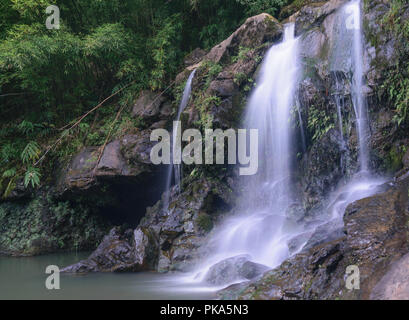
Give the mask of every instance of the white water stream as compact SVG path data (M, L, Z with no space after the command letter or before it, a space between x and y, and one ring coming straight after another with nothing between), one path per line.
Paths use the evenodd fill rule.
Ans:
M172 175L174 172L174 182L179 192L181 187L182 165L181 159L172 159L172 163L169 167L167 172L166 181L166 186L164 202L163 206L166 211L169 206L171 186L172 186ZM179 125L181 116L186 107L189 102L191 94L192 86L192 82L196 72L196 69L191 72L191 73L186 83L182 97L182 99L179 105L178 111L176 119L176 126L174 127L172 141L172 150L171 155L173 155L173 151L175 148L175 144L178 139L177 135L179 130Z

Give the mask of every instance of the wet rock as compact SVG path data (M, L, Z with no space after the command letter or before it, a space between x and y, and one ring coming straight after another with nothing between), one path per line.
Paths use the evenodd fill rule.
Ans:
M185 66L187 67L196 64L201 61L206 54L207 52L199 48L197 48L190 53L190 54L185 57L184 62Z
M282 27L273 17L264 13L247 19L245 23L227 39L218 45L211 49L211 51L206 55L206 59L216 62L223 62L229 57L231 57L238 53L239 47L251 48L255 48L266 42L276 40L282 35Z
M229 79L225 80L216 80L212 82L209 89L210 95L215 95L221 97L228 97L232 96L237 89L233 80L232 79Z
M141 183L150 174L159 169L150 162L150 151L154 145L150 140L150 130L145 130L133 135L128 135L119 140L116 140L106 145L102 153L101 148L92 147L88 147L75 156L61 177L59 183L57 190L59 194L64 195L71 193L76 193L94 189L100 185L101 181L120 181L124 179L132 178L137 182L138 178Z
M350 255L352 261L359 266L361 277L361 285L360 296L365 299L368 299L373 288L380 279L386 272L390 264L400 258L404 253L408 252L407 227L405 224L408 220L406 209L408 180L395 186L391 186L388 191L372 197L360 200L350 205L347 209L344 217L347 247L351 250Z
M213 223L217 218L219 212L227 212L231 207L229 204L233 203L233 195L223 183L203 178L189 183L184 188L182 193L177 192L176 188L172 188L170 196L170 203L168 209L163 208L163 199L157 203L152 207L148 208L145 217L141 220L140 227L144 228L148 228L154 231L160 247L158 271L162 272L172 270L182 271L188 268L200 254L198 250L206 240L206 236L211 230Z
M87 147L74 157L66 173L63 177L63 181L60 182L60 187L62 192L73 189L87 190L95 184L95 179L93 173L93 169L96 167L98 158L98 149L94 147Z
M307 250L323 243L331 242L332 241L344 237L344 229L340 224L335 221L331 221L326 223L319 225L312 233L305 246L302 250Z
M374 288L371 294L371 300L409 300L409 254L406 254L405 256L391 266L388 271L384 276L378 283Z
M167 98L159 93L155 92L147 91L142 91L142 92L133 107L132 114L134 117L140 117L146 121L151 123L156 120L163 116L162 111L167 109L169 103Z
M104 151L98 164L96 167L96 175L108 176L113 175L113 176L118 175L126 174L128 170L126 163L123 158L120 151L121 145L120 141L116 140L106 146Z
M244 280L249 280L253 279L270 269L266 266L249 261L250 257L246 255L234 257L222 261L216 264L210 268L205 277L204 281L210 284L218 286L226 284L230 284L234 282L240 282Z
M302 182L305 200L307 209L311 208L321 202L337 184L344 174L341 166L341 162L343 155L346 151L345 146L338 131L334 129L331 129L318 141L313 145L310 151L305 157L303 161L303 175Z
M314 3L311 3L301 8L301 10L296 13L289 18L290 21L295 21L296 27L296 35L299 35L313 27L319 26L324 20L328 16L336 11L339 7L347 2L347 0L332 0L327 2L322 1Z
M62 269L61 272L70 273L105 272L133 272L155 270L157 262L157 242L150 230L136 229L133 233L131 229L123 233L118 227L112 229L108 235L104 237L102 242L89 258L71 266Z
M409 168L409 151L407 151L404 155L402 161L405 168Z
M407 272L400 273L401 267L394 268L394 263L409 251L409 245L407 237L407 225L408 217L406 209L408 198L407 190L409 185L409 181L407 177L398 183L385 185L386 190L374 196L354 202L347 207L344 218L345 228L343 237L329 242L322 243L300 253L284 262L280 267L268 272L261 278L247 285L247 288L240 290L235 298L248 299L369 299L373 293L372 297L379 296L380 288L385 288L385 283L389 284L391 289L396 283L391 274L401 275L404 280ZM348 290L345 286L345 280L346 268L350 265L358 265L360 272L360 290ZM380 281L387 272L391 272L385 281Z

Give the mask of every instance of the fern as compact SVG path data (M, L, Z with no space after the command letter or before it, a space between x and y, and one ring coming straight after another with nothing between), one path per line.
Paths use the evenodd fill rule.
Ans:
M11 178L15 176L16 174L16 168L12 168L7 170L3 173L2 177L5 178Z
M34 132L35 126L32 122L25 120L23 120L18 126L19 131L24 134L27 135Z
M24 184L26 188L31 182L31 184L33 188L37 186L39 186L40 182L41 175L39 169L34 167L30 166L27 170L24 177Z
M38 159L41 151L38 145L35 141L30 141L26 146L21 154L21 160L26 164L34 161Z
M10 143L5 143L1 149L0 156L0 160L2 160L4 162L8 162L18 157L18 149L16 149L14 145Z

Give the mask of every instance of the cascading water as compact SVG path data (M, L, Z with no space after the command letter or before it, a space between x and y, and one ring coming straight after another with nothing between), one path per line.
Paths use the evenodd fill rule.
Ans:
M343 81L340 79L340 75L336 72L334 72L335 86L335 88L334 97L337 108L337 116L339 128L340 135L342 140L344 139L343 128L343 121L342 112L345 106L344 99L343 85L344 85Z
M339 187L331 196L327 210L330 220L328 232L343 225L343 217L347 206L354 201L373 195L376 191L378 186L384 183L384 179L373 177L369 171L369 151L367 146L369 130L367 120L367 109L366 100L363 93L364 76L363 59L363 41L361 11L361 0L352 0L343 7L341 11L341 21L346 22L346 32L338 41L338 46L345 48L345 57L352 58L351 62L349 63L352 75L351 91L352 103L356 120L356 128L358 139L358 171L347 184ZM345 106L343 99L344 94L342 91L345 81L344 82L335 71L335 99L337 106L338 117L341 134L342 134L342 110ZM350 43L350 47L346 47L346 43ZM349 38L353 41L345 40Z
M239 206L239 213L224 222L216 231L207 248L211 248L212 254L200 267L199 273L203 276L210 267L218 262L231 257L245 254L251 261L273 267L278 265L289 256L287 242L295 232L295 228L287 223L286 212L292 202L291 163L291 145L292 127L290 122L291 110L294 106L295 101L294 97L299 78L298 40L294 36L294 24L285 25L283 42L274 46L268 51L261 68L260 76L255 89L249 101L244 123L247 129L258 129L260 162L258 173L251 178L247 177L243 185L245 196Z
M353 30L353 47L352 51L353 57L353 66L352 93L353 104L356 117L359 149L359 159L360 171L364 172L368 170L368 157L367 138L368 130L366 101L363 94L363 78L364 74L363 69L363 44L361 12L361 0L354 0L345 7L346 14L352 14L354 23L350 26Z
M296 102L298 117L300 129L300 133L302 146L302 150L304 154L307 152L306 140L304 126L301 111L301 106L299 101L297 98Z
M349 68L342 68L341 72L351 72L353 76L351 95L356 116L356 128L358 136L358 151L359 172L347 183L340 186L329 198L328 205L318 218L317 223L309 223L302 225L291 222L286 213L294 201L291 166L291 140L290 110L296 104L295 93L299 80L298 39L294 37L294 24L290 24L285 27L284 41L280 44L272 47L268 52L262 66L258 85L250 98L245 119L246 128L259 130L259 169L258 174L250 178L243 185L244 195L237 214L224 222L215 230L206 249L212 254L206 260L202 261L194 274L193 279L199 282L206 280L206 276L214 265L228 258L245 255L247 259L273 268L279 265L292 254L299 252L308 244L314 244L316 240L311 236L317 231L328 235L327 239L342 234L343 218L346 207L351 203L359 199L371 196L384 181L370 176L368 170L368 150L365 144L367 137L367 113L363 90L363 46L361 28L355 28L350 35L340 37L337 45L343 47L343 51L350 51L343 57L354 58L348 62L341 61L344 67L349 64ZM342 21L353 12L355 22L360 24L360 1L352 1L340 10ZM298 245L295 252L289 252L289 242L300 237L304 243ZM343 105L338 103L338 113L339 129L342 135L342 111Z
M182 166L181 161L174 161L177 159L172 159L172 163L169 167L167 173L166 186L165 197L163 207L166 211L169 206L170 195L170 191L172 183L172 174L174 171L174 179L176 187L180 193L181 178L182 172ZM188 103L190 98L192 86L192 82L196 72L196 69L191 72L191 73L186 83L182 97L182 99L179 106L175 124L173 129L172 152L175 148L176 141L178 141L177 136L179 130L179 126L181 115ZM173 155L173 152L170 153Z

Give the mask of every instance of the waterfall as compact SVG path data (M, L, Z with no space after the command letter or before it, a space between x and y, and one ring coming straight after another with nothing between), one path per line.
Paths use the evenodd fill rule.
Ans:
M166 187L163 207L166 211L169 207L170 195L170 191L172 183L172 173L174 173L174 179L177 190L180 192L182 169L182 164L181 159L172 159L172 163L169 167L167 172L166 181ZM173 128L172 151L175 149L175 144L178 140L177 136L180 130L179 126L181 115L188 103L190 98L192 82L196 72L196 69L191 72L191 73L186 83L183 93L181 101L179 106L175 124ZM173 152L170 153L173 155Z
M335 89L334 98L336 104L337 110L337 116L339 128L340 135L342 140L344 139L343 130L343 125L342 110L343 110L345 106L344 99L344 94L343 90L344 82L340 79L340 75L336 72L334 72L335 85Z
M289 223L286 216L286 212L293 201L292 193L293 187L291 180L293 158L291 144L292 140L291 109L295 107L295 92L299 78L298 39L294 37L294 24L287 24L285 28L283 41L269 49L262 64L257 86L250 97L245 116L244 123L246 129L258 129L259 141L259 170L255 176L247 177L242 181L243 197L234 216L229 218L217 228L208 245L212 254L201 266L200 272L204 273L214 264L228 258L244 254L252 261L272 267L277 266L289 256L288 241L294 233L296 228Z
M361 0L354 0L345 7L346 14L353 15L353 34L352 63L354 71L353 73L352 86L351 90L354 109L356 117L359 152L359 159L360 171L365 172L368 170L368 164L369 158L368 154L367 141L368 128L367 119L367 110L366 101L363 94L363 79L364 75L363 68L363 43L361 11Z
M342 32L336 44L342 51L335 50L334 69L353 74L351 94L356 117L356 128L358 136L359 159L359 172L346 184L344 179L338 188L329 196L323 210L312 220L306 219L305 224L294 222L290 217L291 210L296 201L295 186L292 181L294 153L292 149L291 110L298 105L295 96L300 79L299 40L294 35L294 24L285 25L283 42L269 49L262 64L257 86L250 97L245 114L244 124L246 129L258 129L259 139L259 170L257 175L241 180L242 197L234 215L228 218L214 230L205 249L208 254L200 263L190 280L200 281L207 280L206 275L212 274L212 267L229 258L240 256L251 261L273 268L278 266L291 255L301 251L306 247L327 241L343 235L343 218L346 207L354 201L373 195L384 180L365 174L368 168L368 150L365 144L367 139L367 113L363 90L363 45L360 24L360 1L353 0L339 11L342 21L353 12L354 21L360 25L352 31ZM342 115L343 101L340 79L336 78L336 91L333 95L337 101L337 109L340 133L343 134ZM295 250L290 251L289 247L296 243ZM336 26L345 30L345 26ZM299 118L302 112L298 108Z
M346 34L338 40L338 48L343 47L345 51L351 60L350 67L352 75L351 92L352 103L356 120L356 128L358 139L358 171L347 184L341 185L334 191L330 197L326 212L330 214L329 218L324 225L326 225L328 233L334 232L334 230L343 226L343 216L348 205L360 199L368 197L376 193L378 187L386 181L384 179L371 175L369 171L369 150L367 146L369 129L367 121L367 106L363 91L364 70L363 65L364 56L363 51L364 46L363 39L361 13L362 9L360 0L352 0L343 7L341 13L342 21L346 22ZM337 107L338 117L341 134L342 134L342 109L345 107L342 89L345 83L335 71L335 100ZM347 41L348 37L353 41ZM338 61L339 65L343 64Z
M298 115L299 124L300 128L300 133L302 146L302 150L304 154L306 153L307 149L305 133L303 121L301 111L301 107L300 103L298 99L296 99L296 104Z

